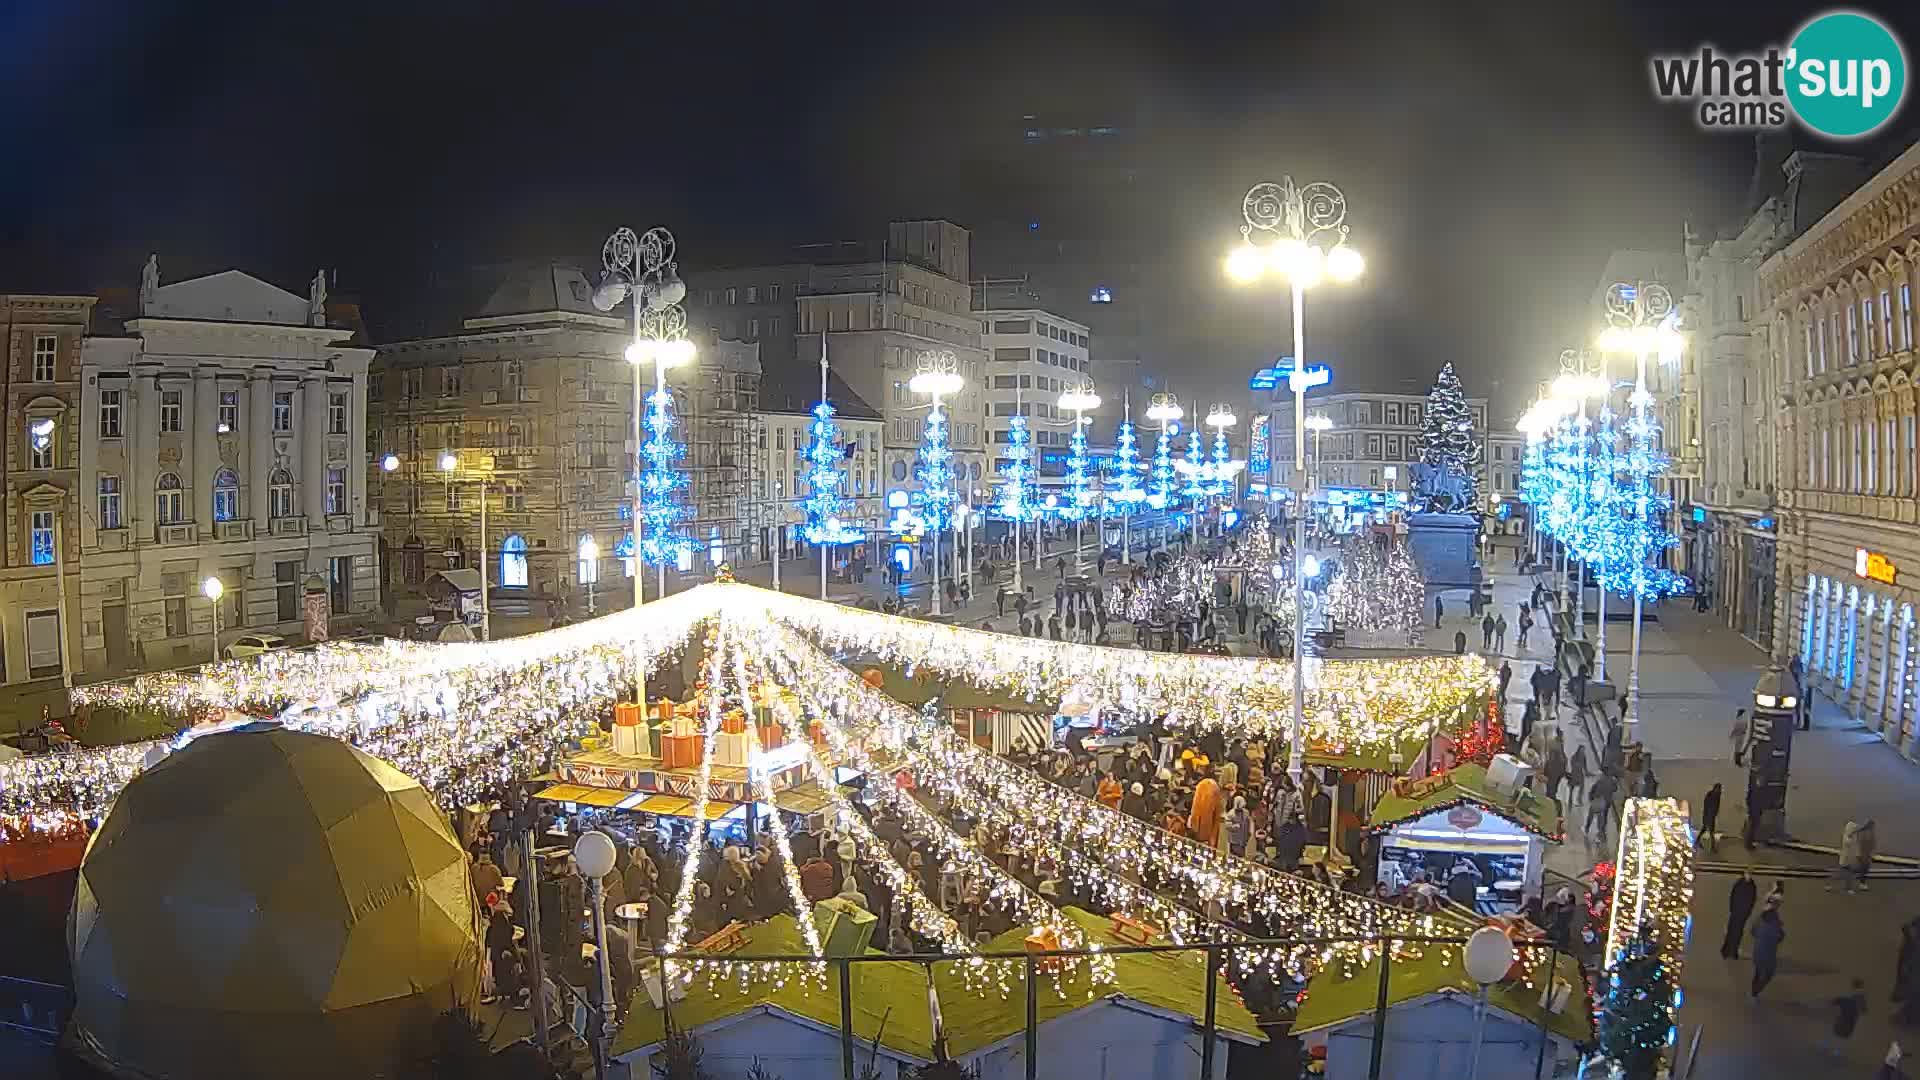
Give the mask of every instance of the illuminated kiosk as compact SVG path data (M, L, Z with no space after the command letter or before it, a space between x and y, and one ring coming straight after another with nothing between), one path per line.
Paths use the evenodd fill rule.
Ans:
M1397 781L1373 808L1371 828L1380 837L1378 879L1399 893L1420 870L1444 892L1456 868L1474 878L1477 914L1504 914L1518 910L1526 896L1538 894L1542 886L1545 845L1563 841L1563 826L1553 801L1528 789L1490 782L1487 767L1469 762L1424 779Z

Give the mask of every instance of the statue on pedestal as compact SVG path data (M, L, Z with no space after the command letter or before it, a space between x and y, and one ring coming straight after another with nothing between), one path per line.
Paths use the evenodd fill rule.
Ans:
M1472 486L1468 477L1453 468L1421 462L1411 465L1412 487L1418 512L1433 513L1472 513L1476 509L1472 504Z

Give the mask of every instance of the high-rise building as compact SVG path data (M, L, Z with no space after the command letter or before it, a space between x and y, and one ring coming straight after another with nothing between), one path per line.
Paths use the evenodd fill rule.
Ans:
M213 649L213 605L202 593L205 579L217 576L224 587L218 619L224 641L246 631L295 637L337 634L374 616L378 601L378 512L367 493L366 374L373 350L351 344L355 331L328 323L324 279L317 277L304 298L237 270L161 285L156 259L145 268L136 317L86 339L81 351L78 409L69 414L77 440L81 579L78 609L85 670L109 673L205 660Z
M80 669L83 657L77 619L80 582L79 539L84 513L78 495L82 414L78 413L83 349L96 299L87 295L0 295L0 318L8 328L0 338L0 371L5 372L6 404L5 441L0 446L0 470L5 480L5 543L0 545L0 681L13 691L40 682L55 688L66 664Z
M1009 421L1016 414L1027 416L1034 462L1044 486L1054 486L1065 473L1064 458L1069 448L1074 415L1056 405L1061 392L1091 383L1097 385L1092 368L1088 327L1039 308L997 308L977 311L985 329L984 343L990 359L987 381L987 440L996 451L987 465L996 477L1004 464L997 452L1008 446Z

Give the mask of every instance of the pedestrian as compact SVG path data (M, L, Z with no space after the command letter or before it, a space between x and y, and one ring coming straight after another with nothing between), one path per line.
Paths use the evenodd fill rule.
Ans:
M1505 616L1502 612L1496 619L1494 628L1495 644L1495 652L1504 653L1506 638L1509 626Z
M1004 616L1008 594L1007 586L1003 584L998 587L996 594L996 607L998 616Z
M1851 980L1849 991L1833 999L1832 1003L1836 1009L1836 1016L1832 1031L1835 1041L1829 1048L1829 1052L1835 1056L1843 1056L1847 1042L1855 1031L1860 1017L1865 1013L1867 1005L1864 980L1856 977Z
M1059 578L1063 583L1065 575L1066 564L1063 556L1056 558L1056 567Z
M1617 789L1617 782L1610 773L1602 772L1594 782L1588 792L1589 803L1584 832L1591 836L1595 822L1599 822L1599 842L1602 847L1606 844L1612 810L1612 802Z
M1441 596L1436 595L1434 602L1434 628L1439 630L1444 614L1444 604Z
M1577 746L1569 762L1568 774L1569 788L1567 802L1568 806L1584 801L1587 781L1590 770L1585 745Z
M1047 635L1050 640L1057 642L1062 641L1062 624L1060 615L1056 613L1047 619Z
M1054 611L1055 615L1060 614L1063 608L1066 594L1064 584L1058 584L1054 592Z
M1247 631L1247 626L1251 610L1243 593L1233 606L1237 622L1238 635L1245 637Z
M1481 620L1482 638L1483 638L1482 651L1486 652L1492 650L1494 636L1497 624L1493 615L1490 610Z
M1512 675L1512 668L1511 663L1503 659L1498 675L1499 680L1498 687L1499 695L1498 699L1504 713L1504 708L1508 689Z
M1860 891L1868 891L1867 881L1877 846L1877 833L1874 819L1868 818L1861 825L1855 836L1857 852L1855 867L1855 882Z
M1850 820L1844 825L1832 878L1825 887L1827 892L1832 892L1836 882L1845 882L1848 894L1854 891L1853 879L1859 856L1858 834L1860 829L1859 823Z
M1568 762L1564 749L1564 741L1557 736L1550 742L1545 764L1545 773L1547 786L1546 795L1559 804L1558 788L1568 769Z
M1756 999L1776 974L1779 948L1787 935L1778 904L1770 897L1751 931L1754 944L1754 968L1751 986L1751 996Z
M1528 647L1530 632L1534 624L1530 609L1522 605L1518 623L1518 650L1524 652Z
M1729 891L1728 904L1728 922L1720 952L1723 958L1738 959L1740 942L1746 931L1746 924L1757 901L1757 884L1752 877L1750 869L1744 869Z
M1738 767L1743 766L1743 760L1749 728L1745 708L1737 709L1729 735L1732 748L1733 763Z
M1920 1011L1920 917L1906 922L1901 929L1901 941L1897 953L1891 1000L1899 1004L1895 1020L1904 1025L1911 1025Z
M1654 799L1659 797L1659 782L1655 774L1650 756L1646 762L1646 767L1640 781L1638 794L1640 798Z
M1701 822L1695 845L1696 849L1711 836L1710 850L1716 854L1718 842L1717 818L1722 800L1722 785L1716 781L1703 798L1701 805Z
M1467 637L1465 631L1456 631L1454 637L1454 655L1464 655L1467 648Z

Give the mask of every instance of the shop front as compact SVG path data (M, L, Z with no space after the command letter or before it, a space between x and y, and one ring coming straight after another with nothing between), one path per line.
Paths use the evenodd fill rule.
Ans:
M1562 825L1552 802L1523 787L1506 790L1489 782L1486 768L1471 762L1421 780L1399 782L1375 805L1370 828L1380 837L1378 879L1395 895L1420 882L1430 882L1456 902L1486 916L1518 911L1527 896L1540 894L1546 844L1561 841Z

